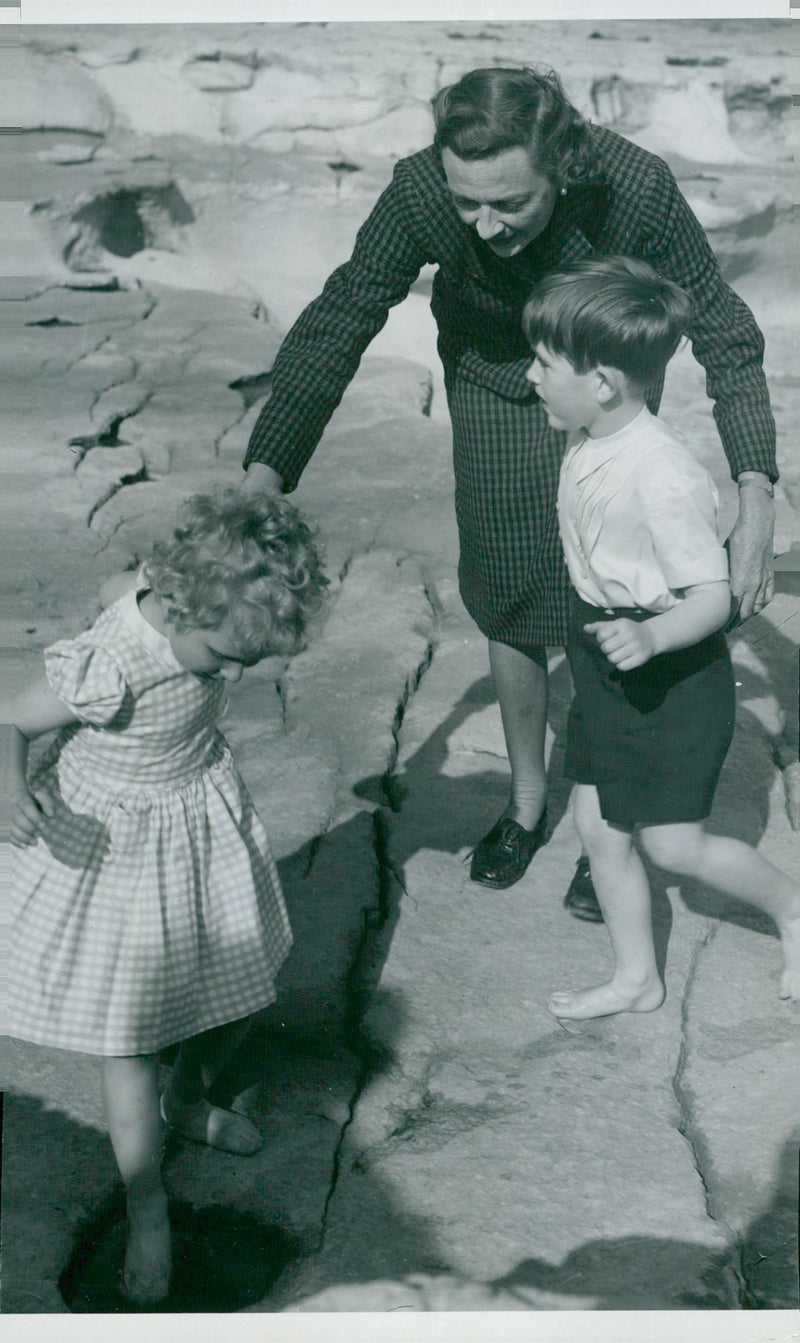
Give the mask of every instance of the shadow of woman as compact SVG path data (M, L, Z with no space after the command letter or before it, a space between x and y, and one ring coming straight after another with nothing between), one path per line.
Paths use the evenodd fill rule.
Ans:
M797 1242L797 1202L798 1144L789 1142L782 1151L769 1204L722 1253L701 1244L664 1238L630 1236L618 1239L586 1241L556 1266L535 1258L521 1261L509 1274L492 1282L492 1288L525 1296L528 1290L596 1297L599 1309L620 1310L698 1309L795 1309L799 1303L796 1267ZM700 1279L705 1291L687 1291L683 1284L697 1281L697 1264L701 1265Z

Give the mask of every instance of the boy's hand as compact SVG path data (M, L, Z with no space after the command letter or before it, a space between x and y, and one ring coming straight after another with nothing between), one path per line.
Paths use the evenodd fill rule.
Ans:
M641 623L622 618L613 621L588 623L583 628L586 633L595 634L602 650L612 663L621 670L625 671L633 669L646 663L656 652L654 641L646 621Z
M18 793L14 800L11 813L9 837L11 844L17 847L26 847L35 843L42 829L43 818L51 818L55 812L55 803L51 794L43 789L34 794L26 790Z

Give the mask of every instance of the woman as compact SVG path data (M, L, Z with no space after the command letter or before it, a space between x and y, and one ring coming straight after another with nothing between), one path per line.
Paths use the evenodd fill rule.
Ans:
M461 594L468 610L487 638L511 767L510 805L473 853L472 879L495 889L517 882L546 836L544 745L547 704L546 646L565 641L567 583L553 507L564 434L551 428L525 373L530 361L520 316L532 286L542 275L598 251L642 258L692 295L695 316L690 333L694 355L704 367L723 447L740 490L740 513L731 539L732 585L744 618L760 609L771 595L775 431L762 367L763 339L747 306L723 281L702 228L684 200L666 163L611 131L587 124L567 100L556 74L524 68L474 69L434 97L434 144L397 163L390 183L359 232L351 259L332 273L321 294L300 316L281 347L272 371L272 394L255 425L244 463L250 485L293 490L365 350L426 263L438 265L431 294L452 424ZM585 861L580 861L565 903L578 917L600 920ZM648 391L648 407L657 410L662 383Z

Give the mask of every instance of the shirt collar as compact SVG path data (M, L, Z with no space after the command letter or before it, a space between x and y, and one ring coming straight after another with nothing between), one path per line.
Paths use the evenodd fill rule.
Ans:
M642 431L645 419L653 418L646 405L632 421L614 433L598 438L585 437L576 444L571 455L575 462L575 478L580 481L597 471L614 459L629 445L632 437Z

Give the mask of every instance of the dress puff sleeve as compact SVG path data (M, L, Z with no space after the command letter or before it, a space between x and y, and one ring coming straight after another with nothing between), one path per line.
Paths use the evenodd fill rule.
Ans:
M44 656L46 677L53 692L83 722L96 726L107 726L115 718L128 694L128 686L119 668L105 649L80 637L73 640L60 640L45 650Z

